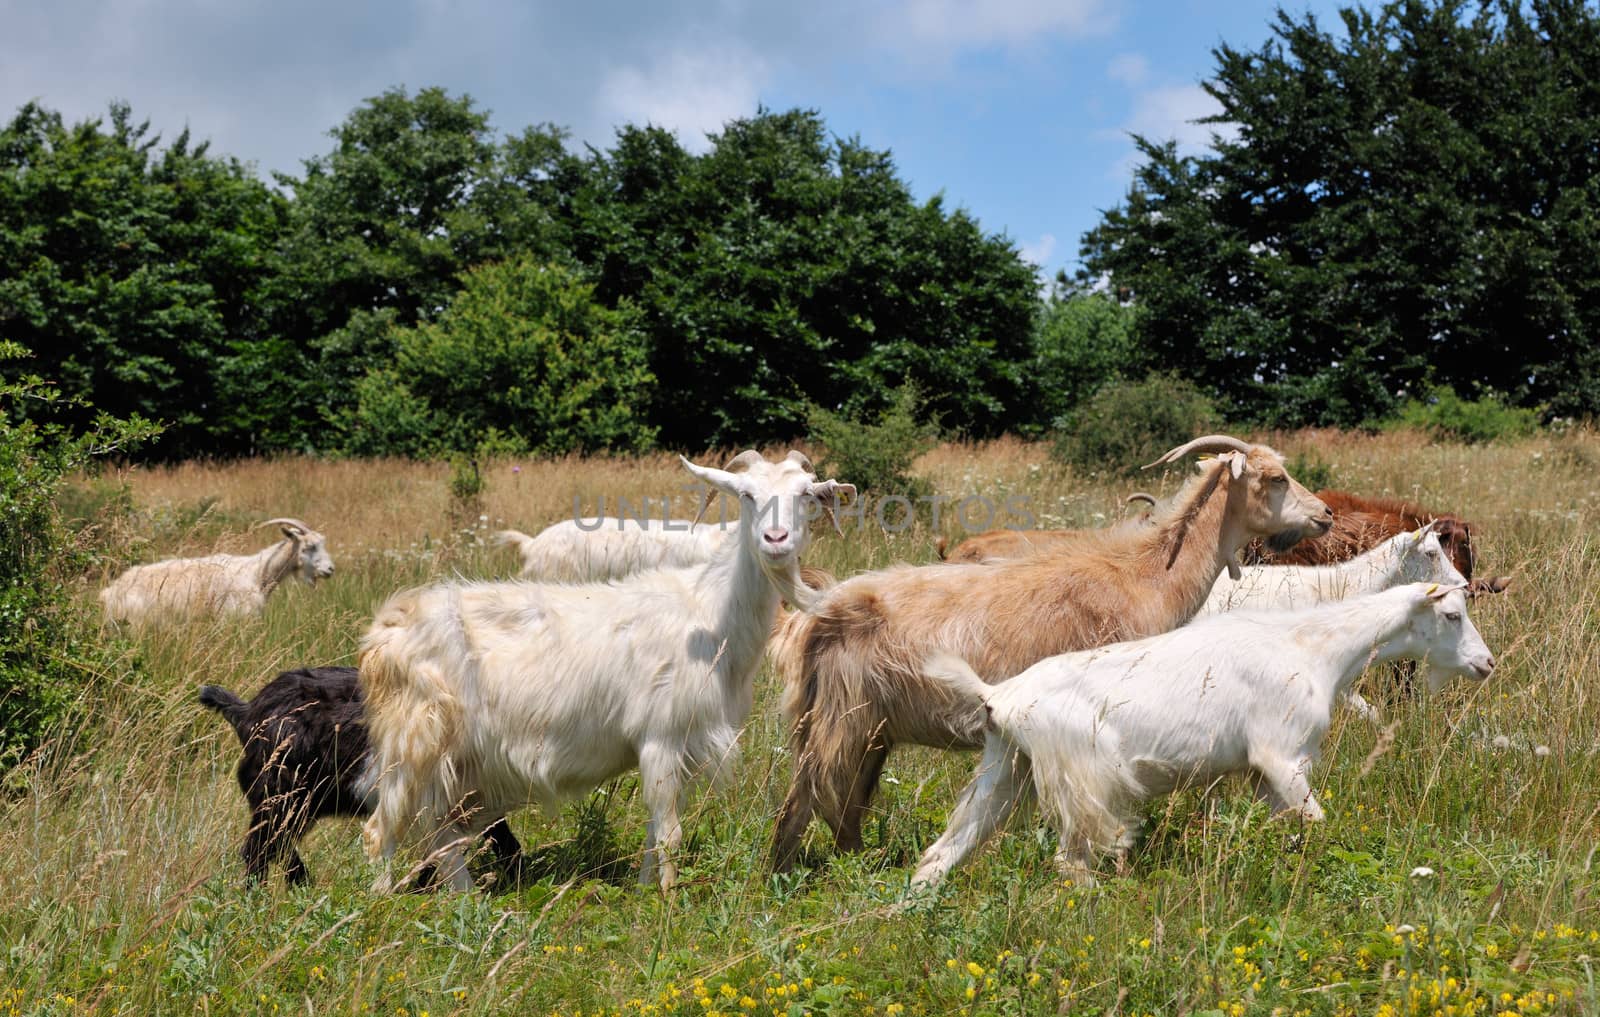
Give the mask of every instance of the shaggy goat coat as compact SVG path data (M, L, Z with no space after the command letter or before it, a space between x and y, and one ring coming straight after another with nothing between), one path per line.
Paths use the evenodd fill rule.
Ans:
M297 573L308 584L331 575L335 569L323 535L293 520L272 520L282 524L284 539L252 555L217 554L196 558L174 558L128 568L98 594L108 621L138 625L155 622L180 621L211 615L261 614L269 597L284 580Z
M243 750L237 770L238 784L250 807L250 824L241 852L249 881L260 881L273 861L283 861L288 884L305 883L310 877L297 849L298 843L319 818L368 816L374 807L376 775L369 752L362 697L355 667L312 667L281 672L248 703L221 686L205 685L198 690L201 704L223 716L236 733ZM503 821L492 825L487 834L502 865L513 862L521 847ZM431 875L424 871L417 880L426 886Z
M653 880L658 864L663 887L677 877L671 856L683 836L678 814L687 783L698 774L726 772L751 708L753 681L781 595L803 603L796 560L808 537L805 507L830 509L848 485L817 481L799 452L774 465L752 451L738 456L739 474L685 464L706 483L744 500L738 534L702 567L648 571L608 584L571 585L524 582L451 582L397 594L381 607L362 644L360 665L379 774L379 802L365 833L369 857L387 862L408 827L429 838L443 870L464 889L456 840L530 800L548 809L637 767L650 817L641 881ZM387 871L377 880L380 891L391 886Z
M1366 497L1324 488L1316 495L1334 511L1333 526L1325 535L1306 539L1289 549L1281 551L1254 545L1245 553L1247 563L1307 565L1328 565L1345 561L1400 533L1415 530L1432 523L1446 552L1459 572L1468 580L1472 579L1476 563L1470 524L1454 515L1435 513L1415 504L1396 499Z
M803 832L815 812L828 821L840 850L858 850L864 814L891 746L905 742L944 748L975 748L982 744L982 728L969 711L955 709L946 688L922 677L923 659L935 649L960 654L988 681L1002 681L1045 656L1173 629L1197 613L1218 576L1252 537L1292 538L1326 523L1327 510L1287 476L1276 453L1258 445L1244 458L1242 476L1233 475L1237 452L1205 465L1150 526L1124 526L1090 533L1034 557L988 565L905 566L860 575L830 588L809 612L792 614L775 637L795 770L775 831L772 862L779 872L794 866Z
M568 519L548 526L533 537L512 529L495 533L496 543L514 547L522 560L520 577L553 582L601 582L656 568L692 566L707 563L726 542L734 537L736 526L707 523L696 525L686 520L599 518L580 521Z
M1218 615L1160 636L1045 659L1000 685L989 686L957 657L931 655L927 674L971 716L986 721L984 752L973 781L964 789L944 834L927 851L912 882L934 885L989 837L1032 787L1060 834L1058 864L1073 880L1091 884L1094 857L1107 851L1126 852L1137 830L1138 804L1147 798L1237 774L1250 776L1276 811L1295 811L1314 821L1324 815L1307 779L1330 723L1332 709L1370 662L1406 657L1427 660L1430 685L1437 687L1457 675L1487 678L1495 662L1467 614L1464 587L1415 584L1293 612L1243 612Z

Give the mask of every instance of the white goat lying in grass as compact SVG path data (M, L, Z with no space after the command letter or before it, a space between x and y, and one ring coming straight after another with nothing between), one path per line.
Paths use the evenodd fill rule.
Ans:
M558 582L601 582L656 568L700 565L710 560L733 536L737 528L734 523L696 525L687 520L667 520L655 518L601 517L579 521L571 519L552 524L533 537L516 530L501 530L495 534L496 543L514 547L522 559L521 578Z
M935 885L995 831L1032 787L1059 831L1058 869L1077 882L1091 884L1095 856L1111 850L1121 860L1134 840L1139 802L1188 785L1204 785L1231 774L1247 776L1276 812L1296 812L1310 821L1324 817L1307 778L1330 722L1332 706L1371 662L1401 658L1424 659L1430 688L1439 688L1455 675L1486 679L1496 663L1467 614L1466 588L1417 584L1292 612L1240 612L1211 617L1160 636L1045 659L1005 683L989 686L962 660L944 653L929 657L926 673L975 711L988 710L985 749L973 780L962 793L945 833L926 851L912 885Z
M213 554L205 557L168 559L127 569L98 595L109 621L136 625L188 620L212 614L223 615L260 614L269 596L288 576L297 574L308 584L333 575L334 563L326 548L326 537L295 519L281 518L259 523L257 527L279 525L284 539L252 555Z
M694 567L647 571L607 584L448 582L396 594L381 607L361 646L360 667L379 802L364 831L368 855L386 866L375 887L381 893L394 885L387 868L400 838L412 829L425 838L442 877L461 889L469 885L460 847L508 811L533 801L548 809L637 767L650 817L640 881L672 885L678 872L673 856L682 838L679 814L688 781L703 771L725 772L751 708L755 676L781 595L798 604L812 599L800 584L798 562L814 512L831 513L850 486L816 479L808 461L798 451L773 464L752 450L738 455L726 471L683 463L693 476L741 502L739 529L710 562Z

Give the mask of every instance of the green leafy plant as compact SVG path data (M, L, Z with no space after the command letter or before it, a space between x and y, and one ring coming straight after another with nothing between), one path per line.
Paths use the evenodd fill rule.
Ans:
M918 418L922 397L914 385L906 384L895 390L887 408L871 419L865 415L849 416L813 405L808 415L811 439L826 450L818 467L819 475L846 478L863 492L902 496L914 501L932 492L931 482L910 472L916 458L937 443L938 425Z
M1222 421L1210 399L1194 384L1174 374L1154 372L1139 381L1118 380L1105 385L1059 423L1060 427L1052 452L1053 458L1086 472L1131 475L1169 449L1199 435L1216 429Z
M30 375L0 383L0 768L7 768L39 745L49 731L65 719L76 696L108 657L104 642L92 637L92 623L80 615L66 578L88 566L91 556L67 533L54 500L63 475L86 467L92 460L154 437L160 428L138 418L122 422L102 413L83 434L51 421L51 410L60 405L81 413L81 407ZM0 341L0 361L20 361L28 355L19 344Z
M1511 406L1493 393L1471 400L1462 399L1451 387L1436 386L1429 389L1425 396L1408 400L1396 416L1384 425L1393 428L1408 428L1423 431L1438 439L1478 443L1529 436L1539 429L1540 415L1537 410Z
M646 365L646 352L630 311L609 309L592 300L593 288L571 269L523 257L474 269L463 277L463 287L436 321L395 331L395 361L368 373L357 386L356 409L342 414L350 453L422 456L475 451L489 433L500 450L552 453L648 448L656 434L640 415L655 381Z

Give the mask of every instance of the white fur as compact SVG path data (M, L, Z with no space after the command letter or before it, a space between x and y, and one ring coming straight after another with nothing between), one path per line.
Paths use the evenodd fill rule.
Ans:
M272 520L281 526L284 539L252 555L213 554L205 557L168 559L127 569L98 594L108 621L135 625L188 620L210 615L234 616L261 613L269 596L290 574L297 574L308 584L333 574L334 566L323 535L293 520Z
M596 517L580 521L571 519L552 524L533 536L512 529L495 533L496 542L515 547L522 560L521 578L565 582L601 582L656 568L706 564L736 532L736 523L695 525L687 520L676 520Z
M1197 618L1233 610L1288 610L1375 592L1406 582L1431 582L1452 586L1467 583L1444 551L1437 535L1429 527L1418 531L1399 534L1346 562L1326 566L1258 565L1244 568L1238 581L1220 576Z
M380 892L394 885L387 870L399 839L412 829L428 840L443 876L460 889L469 885L460 844L506 812L533 801L548 809L637 767L650 818L640 881L670 886L677 876L673 856L682 838L679 814L688 782L703 772L726 772L751 708L752 684L780 596L800 597L797 559L807 540L810 509L833 506L847 485L817 481L802 455L771 464L752 451L734 459L740 473L686 465L699 479L741 500L739 530L710 561L698 566L647 571L607 584L449 582L396 595L383 606L363 641L360 661L372 750L379 764L378 807L364 829L368 855L386 865L376 884Z
M929 660L928 673L974 709L988 709L989 729L977 774L962 794L945 833L925 854L912 883L934 885L993 833L1032 787L1060 832L1058 866L1074 879L1091 884L1094 858L1103 851L1126 852L1136 831L1138 802L1186 785L1202 785L1228 775L1246 775L1275 810L1319 821L1323 814L1308 781L1336 701L1371 662L1402 658L1425 659L1430 687L1438 688L1454 676L1488 677L1495 661L1468 616L1464 589L1417 584L1291 612L1244 612L1219 615L1159 636L1046 659L999 686L987 686L961 659L939 654Z
M1244 568L1239 581L1220 576L1197 618L1235 610L1288 610L1373 593L1405 582L1431 582L1451 587L1468 582L1453 564L1431 527L1394 536L1351 560L1327 566L1259 565ZM1352 688L1346 692L1345 701L1352 709L1371 722L1379 722L1378 711Z

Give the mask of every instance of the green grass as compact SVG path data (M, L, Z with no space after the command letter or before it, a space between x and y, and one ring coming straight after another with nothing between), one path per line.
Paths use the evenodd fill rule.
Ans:
M489 893L374 897L355 822L327 821L304 844L312 886L244 888L237 850L245 825L232 733L193 700L202 681L251 694L280 667L349 661L375 604L391 591L440 574L507 575L512 562L479 543L483 530L505 524L530 529L570 512L570 493L680 493L669 458L492 465L480 525L452 520L446 466L288 461L133 472L112 564L146 540L145 555L260 547L249 521L292 513L327 533L340 571L327 585L281 590L262 620L150 634L131 646L144 665L98 676L82 694L94 725L20 773L0 816L1 1017L9 1013L361 1013L406 1017L499 1013L866 1014L1598 1013L1600 681L1596 660L1600 440L1585 434L1470 447L1426 444L1414 436L1278 435L1285 453L1315 453L1349 490L1410 497L1471 518L1485 574L1514 573L1512 592L1473 610L1501 665L1491 682L1416 700L1368 679L1395 729L1385 751L1375 730L1348 716L1336 723L1314 780L1330 818L1318 827L1271 820L1234 784L1154 802L1129 870L1088 891L1063 884L1051 867L1052 835L1032 816L1019 817L930 903L895 912L914 858L939 832L974 757L913 749L893 755L862 855L834 858L819 827L806 848L821 865L799 878L773 879L764 868L771 824L790 775L773 676L763 669L734 781L693 798L682 886L667 894L631 884L645 822L634 779L622 779L551 817L528 809L513 824L535 857L528 881ZM1117 518L1127 489L1179 482L1145 477L1121 488L1050 464L1041 445L942 446L918 464L940 493L1027 493L1049 525L1090 525ZM837 573L932 556L932 530L893 535L853 531L820 539L807 560ZM74 504L117 503L90 490Z

